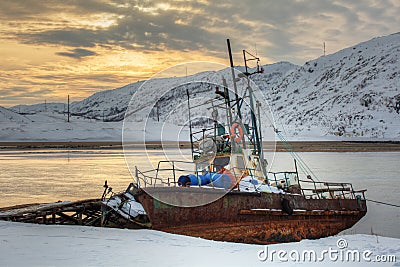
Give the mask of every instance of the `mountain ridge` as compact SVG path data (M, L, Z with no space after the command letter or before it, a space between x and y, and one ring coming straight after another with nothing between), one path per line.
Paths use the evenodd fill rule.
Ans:
M394 33L387 36L377 37L331 54L308 61L303 65L299 66L286 62L280 62L264 66L264 73L253 75L252 79L264 94L266 99L272 108L278 127L290 138L300 139L309 136L362 139L366 138L399 140L400 134L400 33ZM98 92L81 101L71 103L71 112L76 115L83 116L92 119L106 121L122 121L131 98L145 81L141 81L115 89ZM213 71L196 74L205 82L212 82L220 78L221 74L227 73L227 69L215 72ZM174 77L154 82L155 87L167 84L172 87L180 84L184 78L180 77ZM168 113L168 109L181 101L171 97L160 103L163 113ZM143 106L155 104L159 99L151 99L151 93L141 100ZM38 112L38 108L44 109L40 106L24 106L23 113ZM214 94L212 89L210 92L200 92L198 96L210 96ZM136 120L142 121L143 110L135 114ZM15 111L21 110L22 106L16 106L11 109ZM153 112L149 116L155 120L157 115ZM171 119L176 121L179 117ZM153 88L155 93L158 88Z

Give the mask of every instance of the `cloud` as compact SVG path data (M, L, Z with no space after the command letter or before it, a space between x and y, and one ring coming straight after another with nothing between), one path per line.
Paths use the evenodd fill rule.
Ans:
M317 46L325 40L345 41L347 45L368 39L383 31L387 34L399 29L390 30L397 24L392 23L394 11L400 12L400 7L389 0L382 0L377 4L371 0L350 2L346 1L314 0L284 0L276 1L254 0L250 2L236 0L230 1L182 1L178 0L162 1L123 1L105 2L100 0L80 1L65 0L61 3L46 5L41 1L32 1L33 10L41 9L43 13L51 13L63 8L72 15L87 16L105 14L112 14L117 19L108 27L91 27L68 24L64 27L39 31L17 32L17 36L23 43L61 45L72 47L92 48L98 46L104 46L112 48L116 46L129 50L154 51L172 50L181 51L205 51L219 57L225 56L225 38L232 37L245 48L249 46L253 47L255 42L261 51L266 51L276 60L289 60L299 63L305 59L304 49L315 54ZM20 0L9 8L8 12L22 13L21 5L26 2ZM80 58L80 52L63 52L59 55ZM366 28L375 29L374 33L366 32ZM357 37L363 39L353 40Z
M75 48L77 49L74 49L69 52L60 52L56 53L57 55L64 56L72 58L80 59L84 57L96 55L96 53L90 50L79 48Z
M104 43L104 38L108 37L104 35L100 38L96 37L97 33L96 30L84 29L61 29L59 30L54 30L44 31L36 33L37 32L22 33L17 35L24 43L29 44L53 44L69 46L74 47L94 47L98 43Z
M13 88L8 88L0 97L0 101L4 101L22 99L31 99L44 98L47 96L51 96L53 92L49 89L32 90L31 88L25 87L11 87Z
M254 52L256 45L258 54L263 60L262 64L280 61L288 61L300 65L323 54L323 42L326 42L328 54L372 38L400 31L400 2L396 0L366 0L360 1L332 0L253 0L249 1L237 0L201 0L197 1L177 0L87 0L83 1L69 0L58 1L26 0L0 0L0 55L3 71L0 76L3 86L2 93L7 94L7 88L21 86L37 90L47 88L60 94L78 87L82 96L104 88L111 88L151 76L151 74L171 65L186 60L206 60L226 62L226 38L231 38L235 64L242 64L241 48ZM78 62L74 59L85 59Z
M97 45L118 46L126 49L133 50L137 49L151 51L157 51L166 49L190 51L204 49L214 50L218 48L214 44L216 39L220 39L220 34L203 29L200 25L184 24L177 23L177 20L181 19L181 11L177 10L168 10L160 11L157 15L141 10L138 8L134 8L129 11L125 10L115 24L107 28L88 28L84 27L48 30L37 32L25 32L17 34L17 38L28 44L45 44L62 45L74 47L93 47Z
M73 0L53 1L29 0L4 0L0 2L0 13L3 18L17 20L23 20L37 18L43 18L44 15L56 15L61 13L70 14L86 15L96 13L118 13L120 8L117 6L124 1L118 1L108 2L101 0L93 0L77 1ZM52 17L46 17L47 21ZM136 1L130 1L133 3Z

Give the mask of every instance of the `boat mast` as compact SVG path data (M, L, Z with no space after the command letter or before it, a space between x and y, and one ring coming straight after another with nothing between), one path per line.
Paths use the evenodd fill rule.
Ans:
M259 67L259 61L260 61L259 57L253 55L245 50L243 50L243 57L245 65L245 71L244 75L246 76L247 82L247 89L249 93L250 103L250 110L252 125L252 134L253 138L254 148L257 153L259 162L263 174L268 184L268 178L264 159L262 143L261 118L260 109L260 105L261 104L257 103L257 107L258 115L259 125L257 125L257 118L255 112L254 99L253 92L252 88L250 84L250 80L249 76L259 73L263 73L263 69ZM247 61L253 61L254 59L257 63L257 67L256 71L251 73L248 70ZM251 57L249 58L245 57L247 53Z
M228 125L230 126L232 123L232 116L230 100L228 86L225 78L223 77L222 76L223 86L224 91L223 94L224 96L227 113Z
M227 39L227 44L229 57L230 61L232 78L233 82L235 97L235 102L238 118L239 116L240 122L241 124L242 122L241 106L240 102L243 102L243 99L239 98L236 82L237 81L234 70L233 58L231 48L230 41L231 40ZM245 150L246 148L246 143L244 138L242 138L242 145ZM234 152L235 150L236 144L235 146L233 141L232 143L233 144L232 148Z
M191 114L190 109L191 111L190 102L190 96L188 87L187 76L187 66L186 69L186 88L187 100L188 110L189 124L190 138L191 148L192 160L194 160L194 153L193 136L191 120Z
M231 73L233 82L235 97L236 105L237 109L237 113L240 119L242 119L242 117L239 105L239 99L236 82L236 78L235 76L233 59L232 54L230 42L230 39L227 39L227 43L229 58L230 59Z
M246 59L246 50L243 50L243 55L245 66L245 74L247 81L247 90L249 91L250 105L250 110L253 129L253 134L252 132L253 137L255 150L256 150L259 156L262 152L262 148L258 132L257 121L256 116L254 110L255 110L254 103L252 88L250 85L250 80L249 76L253 74L258 73L258 69L257 71L253 73L249 73L248 70L247 61L256 59L259 60L259 59L250 54L250 55L254 57L255 58L250 59Z

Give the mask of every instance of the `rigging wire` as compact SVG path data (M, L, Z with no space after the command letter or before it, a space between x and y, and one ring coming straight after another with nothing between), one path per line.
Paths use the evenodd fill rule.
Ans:
M279 138L284 144L289 153L297 160L299 164L298 165L301 170L306 173L311 173L315 179L319 180L318 178L306 164L296 152L294 152L288 141L285 138L279 131L276 131L276 133ZM389 206L393 207L400 208L400 205L375 200L369 199L365 199L368 201L375 203Z
M284 136L278 131L276 131L276 134L283 143L286 149L291 155L298 163L299 168L306 174L311 174L313 178L320 182L319 178L317 176L308 166L300 156L295 152L290 144Z
M298 166L301 171L305 174L311 174L312 176L311 180L316 179L319 183L320 181L317 175L312 171L301 157L294 151L292 147L288 141L278 130L275 126L271 119L267 115L266 117L270 125L273 129L275 133L282 142L285 148L290 154L298 163Z
M319 183L320 181L317 175L313 172L299 155L294 151L292 147L288 141L278 130L274 125L274 124L271 119L267 116L266 117L274 131L278 137L282 142L286 149L294 159L298 162L298 166L301 171L306 174L311 174L313 179L317 180Z
M278 131L276 131L276 133L279 138L284 144L289 153L297 160L299 164L298 165L301 170L306 173L307 173L307 171L313 175L313 177L319 181L318 177L317 177L296 152L294 152L292 148L288 142L282 134ZM389 206L393 207L400 208L400 205L375 200L369 199L365 199L368 201L375 203Z
M384 205L395 207L400 208L400 205L398 205L390 203L378 201L369 199L365 199L368 201Z

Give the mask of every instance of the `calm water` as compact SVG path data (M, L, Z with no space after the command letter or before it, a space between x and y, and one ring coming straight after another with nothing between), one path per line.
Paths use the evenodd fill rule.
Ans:
M115 192L124 190L133 180L127 167L122 150L76 149L65 150L55 149L43 149L25 150L0 150L0 207L26 203L51 202L61 200L74 200L100 197L103 191L104 180L108 180L108 184L112 187ZM352 182L355 189L368 189L367 198L396 204L400 204L399 168L400 152L394 153L298 153L319 178L324 181ZM400 208L389 207L369 202L367 215L354 227L346 232L351 233L376 233L382 235L400 238ZM293 161L288 153L277 153L274 161L270 160L271 170L294 170ZM129 160L141 167L147 157L145 151L138 149L129 151ZM151 150L147 152L151 161L156 162L165 158L165 154L158 150ZM179 151L171 150L167 153L169 158L181 155ZM190 151L183 151L188 155Z

